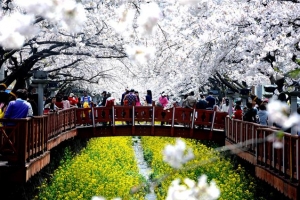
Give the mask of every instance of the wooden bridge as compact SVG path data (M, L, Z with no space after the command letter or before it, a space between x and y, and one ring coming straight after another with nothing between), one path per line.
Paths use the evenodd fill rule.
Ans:
M267 182L275 188L290 198L295 199L299 199L299 136L295 136L285 133L282 140L283 144L283 148L279 149L275 149L272 144L266 140L267 136L274 133L275 129L253 123L246 122L229 118L226 113L209 110L203 110L184 108L174 108L164 111L162 107L148 106L140 106L136 107L124 106L114 106L113 108L101 107L80 109L82 108L73 108L59 111L59 112L31 118L10 120L1 118L0 122L4 125L0 128L0 181L21 182L26 182L50 162L50 150L58 145L65 140L75 137L91 138L96 137L123 136L161 136L190 138L204 140L211 140L221 144L231 145L238 144L238 148L234 150L237 155L254 166L257 177Z

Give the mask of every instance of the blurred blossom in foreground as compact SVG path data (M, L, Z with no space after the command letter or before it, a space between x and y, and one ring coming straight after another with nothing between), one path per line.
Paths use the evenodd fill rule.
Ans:
M268 113L268 117L270 120L270 121L274 122L280 126L285 129L289 128L300 123L300 115L299 115L296 113L294 113L290 115L290 107L285 103L278 100L273 100L271 99L267 106Z
M182 167L183 164L194 158L194 155L191 148L188 149L186 154L186 145L184 141L180 139L177 139L175 145L167 145L163 151L163 161L167 162L168 164L174 168L178 169Z
M197 200L201 199L206 200L213 200L219 198L220 194L220 191L216 185L215 181L211 181L209 185L207 182L207 177L206 175L202 175L198 180L198 184L193 180L186 178L184 181L185 185L180 185L180 179L177 179L172 182L170 187L169 187L167 196L166 200Z
M272 134L267 136L267 140L268 142L272 142L273 143L273 147L277 149L279 149L283 147L283 144L282 139L284 135L285 134L281 131L280 131L276 133L275 132Z
M86 16L84 6L83 8L82 4L77 4L76 2L72 1L65 4L63 5L61 9L61 14L62 18L61 25L69 31L72 32L78 32L82 29L81 28L86 20Z
M38 16L42 16L48 19L51 19L55 17L55 9L58 4L58 2L56 2L53 0L32 0L28 1L20 0L14 0L14 3L19 7L22 9L24 9L27 13L31 13Z
M200 2L197 0L178 0L179 3L185 5L196 5Z
M125 49L127 55L130 60L131 60L137 64L141 65L146 64L152 59L155 57L155 49L154 47L136 46L130 47L132 46L126 46Z
M125 5L122 5L121 7L117 9L118 21L119 19L118 23L114 22L111 22L111 26L115 29L115 31L121 34L122 33L128 28L130 28L132 25L134 18L135 13L134 10L130 9L127 9Z
M72 32L76 32L80 31L82 26L86 20L86 16L85 11L82 4L78 3L74 0L64 0L60 1L54 0L33 0L29 1L19 0L15 0L15 4L22 9L24 9L27 13L31 13L37 16L41 16L59 24L68 31Z
M141 5L140 15L137 22L138 24L142 34L151 35L154 27L157 23L162 17L162 13L159 7L156 3L147 3L149 4L145 4Z
M8 49L18 49L22 47L25 41L25 37L35 33L35 29L31 28L34 21L34 16L32 15L26 15L18 13L14 13L8 16L4 16L0 21L0 45Z

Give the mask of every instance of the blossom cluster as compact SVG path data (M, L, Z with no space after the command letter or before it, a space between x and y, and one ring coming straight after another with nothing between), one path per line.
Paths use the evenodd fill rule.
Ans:
M180 179L175 179L177 180L172 181L170 188L169 186L168 195L166 199L167 200L184 200L182 199L191 200L197 200L201 199L212 200L218 199L220 195L220 191L215 182L211 181L209 185L207 182L207 176L205 175L201 175L198 180L198 184L193 180L186 178L184 180L185 185L180 185Z
M178 169L182 167L183 164L189 161L194 158L194 155L192 150L190 147L187 151L187 153L185 153L186 149L186 145L184 141L180 139L177 139L175 145L172 145L168 144L163 151L163 161L167 162L168 164L174 168Z
M0 45L8 49L18 49L22 47L26 39L34 36L38 33L38 29L34 25L36 17L42 17L51 21L52 25L60 27L71 32L76 32L80 31L82 26L86 19L85 11L82 5L73 0L64 0L60 1L54 0L33 0L29 1L19 0L15 0L10 5L11 9L16 9L11 15L4 15L0 20Z

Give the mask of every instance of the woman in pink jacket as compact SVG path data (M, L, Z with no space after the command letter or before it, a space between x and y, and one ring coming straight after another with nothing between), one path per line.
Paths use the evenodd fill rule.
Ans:
M163 106L161 107L166 107L167 103L168 105L168 100L165 93L163 92L161 95L161 97L159 97L159 103Z

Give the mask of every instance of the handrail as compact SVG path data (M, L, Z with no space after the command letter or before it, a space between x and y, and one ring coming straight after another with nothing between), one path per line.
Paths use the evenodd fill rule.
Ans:
M272 171L280 176L289 177L289 179L299 182L300 181L299 166L300 168L299 157L300 152L299 143L300 137L297 135L293 135L289 133L284 132L282 140L280 141L282 144L282 148L275 149L274 144L267 139L276 137L271 135L276 133L279 129L275 127L268 127L260 125L255 123L247 122L235 119L230 119L228 116L226 119L226 138L235 144L239 143L243 149L246 149L255 156L257 164L267 169Z
M48 141L52 138L57 136L64 131L76 128L76 115L75 117L76 108L67 109L41 116L34 116L30 118L14 119L0 119L1 126L0 127L0 160L8 161L8 162L22 165L34 158L48 151L47 146Z
M97 126L98 123L105 122L114 122L110 124L116 126L116 122L126 122L133 125L136 124L133 122L163 122L167 123L171 125L181 123L187 124L190 128L195 128L194 124L195 125L212 125L213 120L212 116L215 112L215 124L214 124L217 128L224 129L225 127L225 118L227 115L227 113L210 110L206 110L185 108L174 107L170 109L164 109L163 107L151 106L115 106L111 107L82 108L76 109L76 125L83 125L85 124L90 125Z

